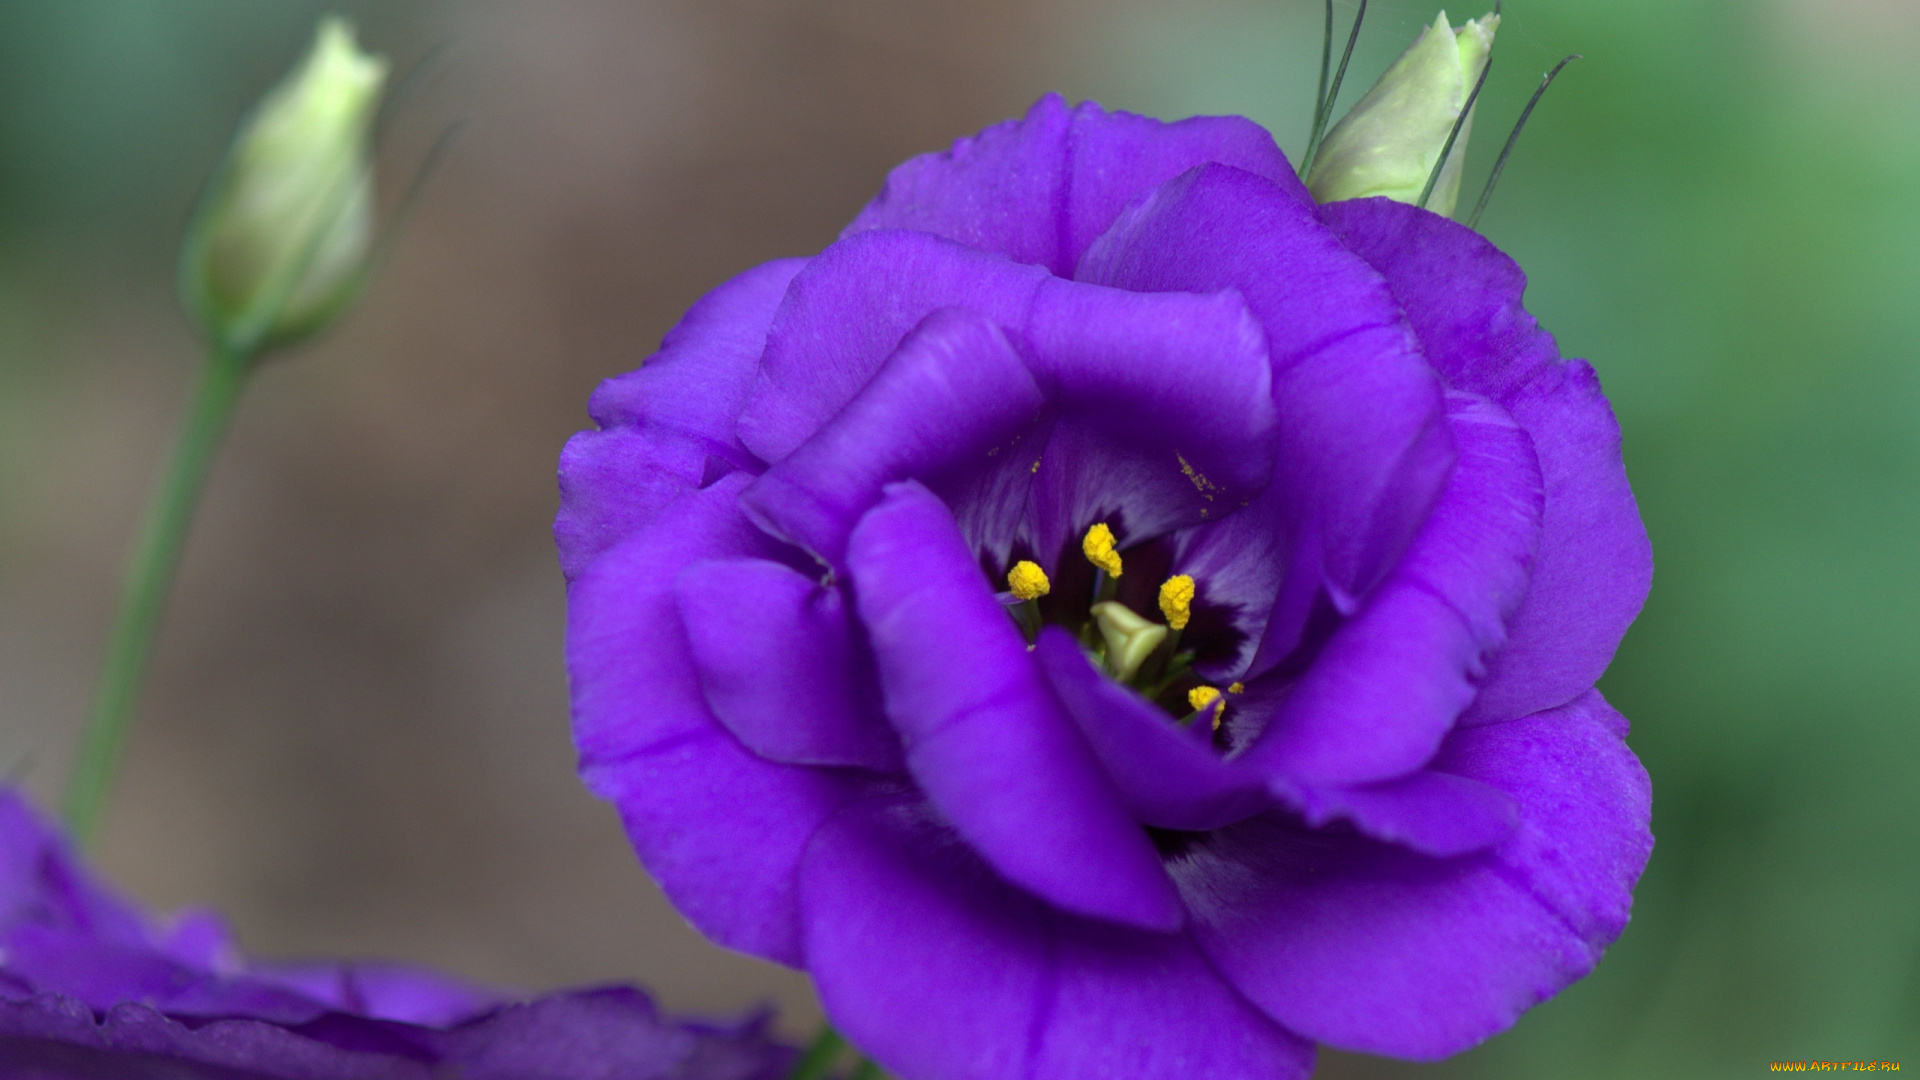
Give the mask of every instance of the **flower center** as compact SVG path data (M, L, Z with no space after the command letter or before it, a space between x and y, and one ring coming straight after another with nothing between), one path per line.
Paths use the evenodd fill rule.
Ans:
M1228 702L1219 688L1207 684L1193 671L1196 651L1181 639L1192 621L1198 585L1189 574L1173 574L1158 586L1158 608L1164 622L1154 621L1120 600L1120 582L1126 563L1110 524L1099 521L1085 532L1080 551L1093 571L1091 588L1076 598L1054 596L1054 584L1038 562L1017 560L1006 575L1007 590L999 596L1031 645L1044 625L1052 622L1073 632L1088 655L1112 678L1153 701L1183 726L1200 721L1218 731ZM1237 682L1229 692L1242 689Z

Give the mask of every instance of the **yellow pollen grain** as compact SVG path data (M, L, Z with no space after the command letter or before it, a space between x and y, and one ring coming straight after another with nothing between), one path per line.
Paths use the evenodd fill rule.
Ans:
M1208 685L1203 685L1192 688L1188 693L1188 701L1193 710L1197 712L1207 709L1220 699L1222 693L1218 688Z
M1158 600L1159 607L1172 630L1183 630L1190 622L1192 605L1196 591L1195 583L1192 577L1187 575L1175 575L1166 580L1160 588Z
M1123 564L1121 557L1117 551L1115 538L1109 526L1103 522L1094 525L1089 529L1083 541L1083 553L1093 565L1115 578L1122 576Z
M1237 681L1229 685L1227 693L1232 694L1241 694L1245 692L1245 683Z
M1033 561L1021 560L1008 573L1008 586L1014 596L1023 601L1032 600L1048 595L1050 591L1050 581L1043 569Z

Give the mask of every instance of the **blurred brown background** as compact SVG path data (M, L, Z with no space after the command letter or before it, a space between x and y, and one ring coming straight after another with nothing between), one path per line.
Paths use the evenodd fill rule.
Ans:
M1034 65L1045 12L1020 4L689 2L352 5L367 45L418 71L383 150L383 179L397 192L445 123L466 124L369 299L337 334L260 372L209 490L99 849L106 871L160 907L209 902L229 912L249 946L267 954L377 954L433 963L485 980L531 987L637 977L678 1009L733 1010L775 996L797 1029L813 1010L804 978L706 946L666 905L635 864L611 815L574 781L561 653L564 600L546 528L555 506L554 461L597 381L638 364L687 305L718 282L761 260L820 249L871 194L891 163L1023 108L1045 81ZM47 12L42 31L66 31L82 65L32 92L126 95L98 124L65 136L102 170L92 204L55 205L32 264L11 266L17 342L36 353L31 397L9 403L5 582L0 584L6 758L31 753L30 785L52 803L88 689L131 529L185 391L196 344L170 306L170 257L179 215L111 205L124 198L183 209L238 113L306 44L306 5L202 4L169 14L147 5L102 5L90 26ZM122 217L123 231L101 234L95 214ZM198 102L178 103L179 82L198 83Z
M805 978L707 946L667 907L632 859L613 819L573 779L561 656L564 600L548 537L555 459L597 381L639 364L690 301L749 264L820 249L900 160L1017 113L1048 88L1159 114L1246 112L1295 150L1307 124L1321 26L1318 0L392 0L339 4L411 81L381 155L389 202L448 123L466 124L368 298L336 334L263 370L250 389L195 531L99 850L106 871L151 905L217 905L262 955L389 955L529 989L599 980L643 981L673 1009L729 1012L771 998L796 1032L816 1017ZM1775 1057L1872 1058L1920 1048L1920 676L1920 423L1920 304L1920 81L1904 58L1920 45L1920 8L1894 0L1538 0L1510 5L1470 170L1480 175L1539 72L1567 51L1588 53L1536 118L1484 227L1535 274L1530 301L1572 355L1592 356L1616 403L1661 567L1654 599L1606 683L1654 776L1660 844L1632 928L1597 976L1443 1071L1458 1075L1747 1075ZM0 11L0 762L51 805L85 706L132 528L187 391L197 346L171 301L172 259L187 209L239 114L302 50L321 5L304 0L10 0ZM1347 102L1433 12L1431 2L1376 0ZM1398 1070L1341 1058L1324 1075Z

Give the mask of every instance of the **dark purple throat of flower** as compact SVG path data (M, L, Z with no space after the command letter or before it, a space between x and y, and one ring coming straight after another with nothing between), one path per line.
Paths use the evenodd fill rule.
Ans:
M1228 700L1196 670L1196 664L1230 662L1241 637L1225 613L1212 610L1201 597L1201 586L1191 575L1164 573L1172 558L1171 544L1163 539L1123 550L1112 527L1103 520L1088 527L1076 549L1059 554L1053 576L1031 559L1017 559L1004 575L1006 589L998 594L1033 649L1044 626L1058 626L1070 633L1086 655L1109 677L1166 711L1180 727L1198 724L1223 749L1227 749L1223 722ZM1245 684L1234 681L1227 693L1242 694Z

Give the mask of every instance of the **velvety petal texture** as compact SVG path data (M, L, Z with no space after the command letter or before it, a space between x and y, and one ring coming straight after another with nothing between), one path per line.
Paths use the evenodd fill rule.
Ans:
M94 880L63 840L14 790L0 790L0 1074L14 1080L428 1080L454 1076L478 1080L769 1080L783 1076L795 1052L765 1035L764 1016L726 1024L686 1023L661 1016L645 993L622 986L566 991L524 1001L425 970L385 964L268 964L245 958L213 916L192 913L167 926L153 920Z
M811 972L833 1023L902 1080L1289 1077L1310 1072L1314 1043L1427 1060L1474 1045L1590 969L1622 929L1650 847L1648 787L1620 720L1592 688L1646 595L1651 565L1610 410L1589 365L1565 360L1523 307L1520 270L1474 231L1383 199L1316 207L1267 133L1239 117L1163 122L1048 96L1018 119L901 165L840 238L812 258L768 265L715 290L640 372L609 381L563 461L559 541L572 588L568 651L582 776L618 809L642 861L689 920L719 943Z

